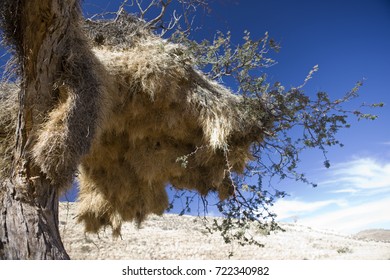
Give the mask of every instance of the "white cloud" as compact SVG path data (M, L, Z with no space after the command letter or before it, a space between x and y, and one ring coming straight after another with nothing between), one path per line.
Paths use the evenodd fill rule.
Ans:
M303 215L307 215L307 213L312 213L330 205L337 205L341 206L345 204L345 202L341 200L329 200L312 202L308 202L297 200L287 200L281 199L276 202L272 208L272 209L277 215L278 220L282 220L287 219L294 217L298 217Z
M349 193L351 194L360 192L356 189L352 188L346 188L344 189L337 189L330 192L333 193L337 193L335 194L345 193Z
M298 223L317 228L329 229L346 233L354 233L364 229L375 228L385 228L390 229L390 163L377 161L371 158L362 158L334 165L331 169L326 172L327 180L319 184L326 193L326 199L315 201L307 201L306 194L300 198L296 198L284 199L277 201L272 209L277 215L278 220L291 222L297 220Z
M349 206L347 202L343 200L328 200L311 202L307 202L299 200L281 200L277 201L272 209L277 215L278 221L284 221L291 222L295 219L300 224L319 229L325 229L348 233L355 233L361 230L372 228L390 228L390 197L380 200L363 203L356 206ZM332 210L324 209L331 206Z
M330 171L330 179L321 183L321 185L328 185L332 187L332 193L353 193L365 191L390 192L390 163L382 163L370 158L362 158L356 160L334 165Z
M390 198L386 198L381 200L368 202L352 207L341 207L340 209L329 212L303 218L298 221L299 223L317 228L329 229L347 233L355 233L362 230L372 228L390 228Z

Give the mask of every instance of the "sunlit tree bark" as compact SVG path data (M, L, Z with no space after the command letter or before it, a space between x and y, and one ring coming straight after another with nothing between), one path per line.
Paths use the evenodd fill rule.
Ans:
M13 164L8 178L2 178L0 193L0 259L68 259L69 257L64 248L58 231L58 198L60 193L70 182L81 156L88 150L96 125L88 120L97 120L96 111L97 101L101 87L99 77L95 71L100 67L88 67L98 63L91 52L79 26L81 11L77 0L3 0L0 4L2 30L4 39L12 48L18 61L18 74L21 82L19 96L19 111L16 132L16 142ZM60 152L70 155L71 162L59 158L50 166L39 166L31 155L36 142L36 132L44 122L47 115L56 106L61 103L61 99L66 99L70 109L66 118L59 120L59 128L67 131L65 145L58 147L49 138L45 146L38 146L38 154L43 157L57 149L70 149ZM89 104L81 110L72 110L72 106L76 106L81 101ZM88 86L82 81L88 81ZM79 52L82 48L86 52ZM95 92L88 95L88 91ZM91 118L84 118L87 114ZM73 136L79 134L79 138Z

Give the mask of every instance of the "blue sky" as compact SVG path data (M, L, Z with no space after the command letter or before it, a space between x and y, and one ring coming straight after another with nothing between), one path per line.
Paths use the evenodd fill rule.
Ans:
M291 222L295 220L299 223L319 228L326 228L347 233L351 233L368 228L390 228L390 92L390 0L272 0L231 0L227 1L215 0L211 5L211 14L196 17L196 24L201 27L192 35L199 40L203 38L211 39L217 30L224 32L230 30L234 41L239 43L245 30L250 31L253 37L262 37L267 30L269 35L281 44L281 51L271 56L279 62L274 66L266 70L270 81L281 81L286 87L301 85L308 73L315 65L319 65L319 70L303 89L307 94L313 96L319 91L325 91L334 98L340 97L354 86L357 81L364 79L364 86L360 89L361 97L347 106L356 107L361 103L384 102L387 106L374 112L380 116L377 121L356 121L351 119L352 127L339 133L339 139L346 145L342 148L331 149L327 155L332 164L330 169L324 169L321 151L308 151L303 154L300 169L312 180L318 182L318 188L313 188L304 184L288 181L281 183L279 189L286 191L290 195L275 204L274 209L280 220ZM97 12L116 11L121 0L101 1L85 0L83 6L86 13L90 15ZM178 201L176 209L182 207Z
M281 43L281 51L273 56L279 63L265 71L271 81L280 81L287 87L300 85L312 67L319 64L319 70L303 89L310 96L319 91L326 91L334 98L340 97L354 86L357 81L364 79L364 85L360 90L361 98L347 106L356 107L363 102L371 103L380 101L390 105L390 95L388 83L390 78L390 1L386 0L336 0L324 1L255 0L251 1L218 1L212 5L213 9L210 15L202 19L203 27L196 36L210 37L216 30L230 31L238 43L245 29L255 37L262 36L267 30L271 37ZM374 122L350 120L353 125L350 129L340 132L339 139L345 144L344 148L330 149L328 156L332 165L330 169L323 168L323 159L319 151L305 152L302 158L301 169L310 179L318 182L318 187L314 189L307 185L289 181L284 182L278 187L291 195L276 203L274 209L281 221L293 221L318 228L325 228L346 233L352 233L368 228L390 228L390 132L388 128L390 121L390 109L386 106L374 112L381 117Z
M253 36L261 36L266 31L277 41L281 43L281 52L273 56L279 63L266 71L271 80L281 81L286 87L300 85L311 68L318 64L320 69L304 88L307 95L313 95L318 91L325 91L335 98L343 95L359 80L364 79L364 86L360 89L361 97L356 102L352 102L351 106L357 106L363 102L383 102L390 105L390 95L388 83L390 77L390 0L371 0L289 1L285 0L267 1L241 1L237 4L214 5L216 16L210 19L222 31L230 30L238 39L244 30L249 30ZM376 122L351 120L353 127L340 133L339 138L345 144L344 148L331 149L328 155L332 165L330 169L325 169L322 164L323 160L319 151L304 152L300 169L311 179L317 182L319 186L314 189L309 186L293 182L283 182L279 188L286 191L291 195L275 204L274 210L282 221L294 221L319 228L326 228L348 233L352 233L367 228L390 228L390 133L389 129L390 109L386 106L374 112L381 116Z
M319 70L303 89L307 95L314 95L319 91L326 91L333 98L340 97L353 87L357 81L364 80L360 99L347 105L355 108L362 102L370 103L383 102L390 105L390 95L388 83L390 78L390 0L300 0L296 1L284 0L232 0L228 1L216 0L211 5L211 14L196 17L196 25L201 27L192 34L198 41L204 38L211 39L217 30L224 32L231 30L233 41L240 43L244 30L250 31L253 37L262 37L265 32L281 44L281 52L271 55L278 63L266 71L270 81L280 81L287 87L301 85L308 73L315 65L319 65ZM339 132L339 139L346 145L342 148L331 149L327 155L332 164L330 169L324 169L321 151L308 151L303 154L300 169L312 180L318 183L317 189L307 185L290 181L282 182L278 187L290 194L284 199L277 201L273 209L281 221L297 222L305 225L348 233L352 233L369 228L390 228L390 132L388 128L390 121L390 109L386 106L375 111L380 117L376 122L351 120L352 128ZM99 1L85 0L84 5L84 12L91 14L98 12L116 11L120 1ZM181 211L182 203L179 199L175 205L175 211ZM192 206L195 214L199 203L196 199ZM211 206L209 214L215 213Z

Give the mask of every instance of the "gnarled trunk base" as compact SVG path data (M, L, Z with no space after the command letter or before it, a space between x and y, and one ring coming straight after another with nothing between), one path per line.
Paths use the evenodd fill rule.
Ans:
M45 193L35 197L24 194L21 195L20 190L28 188L27 184L24 186L19 186L9 180L2 183L1 189L2 195L0 219L0 259L6 259L10 260L21 259L70 259L65 250L60 237L58 227L58 193L57 189L51 186L45 186L43 189ZM48 184L47 180L41 184Z

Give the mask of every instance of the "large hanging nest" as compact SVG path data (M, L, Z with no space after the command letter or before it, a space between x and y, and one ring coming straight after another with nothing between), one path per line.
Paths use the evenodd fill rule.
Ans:
M102 226L111 225L115 234L119 234L122 222L134 220L139 223L150 213L162 214L169 204L165 188L168 183L179 189L195 189L203 196L211 192L218 192L220 199L225 199L234 193L234 186L231 180L231 172L242 173L251 157L250 147L253 142L262 142L263 132L273 124L270 115L261 100L248 99L233 94L226 88L215 82L210 80L194 68L192 58L182 46L168 42L152 34L145 23L130 15L124 15L115 21L85 22L85 29L93 47L93 51L109 75L105 79L104 113L100 115L99 127L93 139L89 153L82 157L78 176L80 189L79 196L79 221L84 222L86 231L97 232ZM65 104L61 107L54 107L40 133L49 133L57 130L50 126L51 118L58 118L67 113ZM51 158L34 156L38 166L47 166ZM0 136L14 127L1 119ZM9 141L2 141L0 153L6 154L11 146ZM0 111L14 108L2 100ZM7 164L2 160L0 167Z
M209 80L201 73L193 69L193 61L182 46L170 43L151 34L144 23L131 16L125 16L114 22L90 22L87 29L91 38L95 43L95 53L111 75L111 108L103 123L100 135L94 140L90 153L83 158L80 170L80 214L79 219L84 221L88 231L97 231L103 225L110 224L118 234L122 221L133 220L140 222L150 213L162 214L169 204L164 187L169 183L180 189L196 189L202 196L211 191L217 191L221 200L235 193L230 172L243 173L246 164L251 158L250 147L253 142L260 141L263 135L262 131L272 125L272 120L267 118L267 113L263 119L251 115L249 108L267 112L258 100L249 100L233 94L227 89L215 82Z

